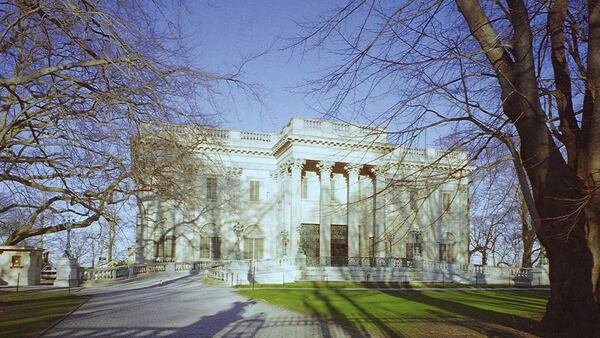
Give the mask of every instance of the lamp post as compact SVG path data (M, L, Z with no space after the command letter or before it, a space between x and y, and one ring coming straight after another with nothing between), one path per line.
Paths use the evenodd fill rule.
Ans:
M70 258L71 256L70 234L71 231L73 226L73 221L70 219L69 218L65 224L65 228L67 232L67 238L66 242L65 255Z
M235 254L236 260L237 260L241 259L240 244L240 237L242 234L244 230L244 226L236 222L237 223L233 226L233 230L237 238L236 245L236 250Z

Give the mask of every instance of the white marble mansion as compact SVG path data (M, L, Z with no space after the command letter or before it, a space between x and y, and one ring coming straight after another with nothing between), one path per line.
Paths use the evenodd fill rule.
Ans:
M406 148L389 143L385 130L327 120L294 118L278 133L268 133L220 129L209 129L210 141L200 142L194 151L199 161L210 162L197 171L187 173L185 182L195 187L190 204L164 197L152 189L145 193L138 216L136 260L140 263L160 261L258 260L305 257L307 263L338 266L363 264L365 260L394 257L407 262L420 259L468 265L469 211L466 153L433 149ZM169 127L176 131L186 127Z

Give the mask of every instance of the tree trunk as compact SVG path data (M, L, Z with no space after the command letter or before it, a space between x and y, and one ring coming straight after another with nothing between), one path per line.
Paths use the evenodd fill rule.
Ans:
M109 221L108 224L109 225L108 232L108 262L112 262L113 258L113 254L116 234L116 229L115 224L113 221Z
M600 179L590 181L587 176L578 176L575 170L567 164L548 127L546 114L541 107L533 53L534 49L530 18L523 0L507 0L507 17L512 28L511 50L505 48L491 21L478 0L456 0L458 8L468 24L472 36L476 39L496 74L500 89L500 100L504 114L510 119L517 131L520 141L520 157L527 174L541 223L536 232L547 253L550 266L551 293L542 325L551 336L568 337L598 337L600 321L597 286L593 289L592 280L597 281L598 259L594 269L593 252L597 257L599 206L589 202L590 192L585 190L596 191ZM597 1L589 1L589 31L588 70L582 124L590 129L581 143L591 145L600 144L600 100L595 100L600 94L600 8ZM588 156L577 156L578 160L585 158L592 161L584 165L591 177L600 176L600 147L594 146L598 153L588 151Z
M545 315L542 321L543 326L548 333L558 337L593 337L598 334L597 327L600 319L598 303L592 292L592 277L593 257L588 247L586 229L588 225L586 216L580 209L584 191L581 182L574 172L561 159L557 162L558 149L548 159L552 170L548 170L543 185L536 181L532 184L538 210L542 220L542 226L538 234L541 243L545 247L550 266L550 273L551 293ZM531 176L540 174L536 168L528 168Z

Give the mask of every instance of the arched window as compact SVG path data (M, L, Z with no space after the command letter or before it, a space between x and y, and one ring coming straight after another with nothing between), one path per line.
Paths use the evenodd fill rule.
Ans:
M207 259L221 259L221 239L217 228L215 224L210 223L204 226L200 235L200 258Z
M243 259L262 259L264 250L264 236L262 231L258 225L252 225L245 230L243 236Z

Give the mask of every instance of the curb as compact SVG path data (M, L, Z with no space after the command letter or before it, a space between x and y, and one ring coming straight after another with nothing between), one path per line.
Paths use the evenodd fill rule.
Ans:
M92 297L93 296L81 296L86 298L86 299L73 309L61 318L60 318L53 323L37 335L36 337L42 337L52 329L62 322L65 319L80 308L82 306L88 302Z

